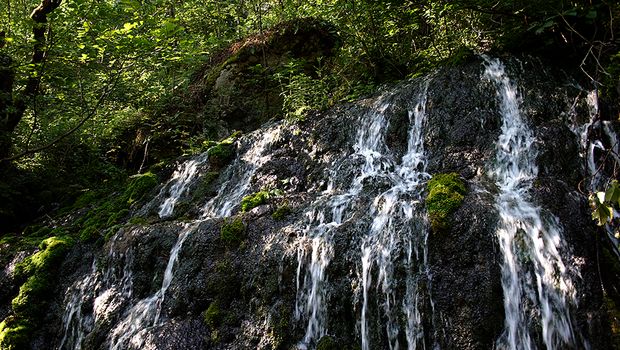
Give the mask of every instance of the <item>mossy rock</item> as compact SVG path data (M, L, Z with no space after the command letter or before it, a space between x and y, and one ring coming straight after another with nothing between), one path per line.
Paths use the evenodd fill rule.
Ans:
M38 252L26 258L15 267L15 277L26 281L20 287L18 295L11 301L12 315L3 321L0 325L0 349L26 349L32 334L37 329L44 318L54 281L54 273L68 250L74 243L73 239L67 236L51 237L41 241Z
M284 220L285 217L289 215L292 211L288 204L284 204L279 206L278 206L276 210L271 215L274 220L279 221Z
M209 157L209 163L217 167L222 167L229 163L233 159L235 154L234 149L234 145L226 143L220 143L215 146L211 147L207 152Z
M253 194L244 197L241 202L241 211L244 212L248 211L260 205L265 204L270 197L269 192L265 191L260 191Z
M225 220L221 228L220 233L220 237L224 244L230 247L237 247L242 242L245 237L246 228L241 218L237 217L236 218L230 219Z
M26 320L19 320L12 317L9 317L0 323L0 349L5 350L20 350L29 348L29 343L33 329L33 325Z
M339 350L341 349L336 342L333 337L329 336L330 335L325 335L318 341L316 349L319 350Z
M435 175L428 181L427 186L428 194L425 201L428 214L433 232L441 232L449 229L451 225L450 216L460 207L467 192L465 185L457 173L441 173Z
M204 323L211 328L217 328L222 320L223 314L221 310L217 301L213 301L209 306L202 314Z

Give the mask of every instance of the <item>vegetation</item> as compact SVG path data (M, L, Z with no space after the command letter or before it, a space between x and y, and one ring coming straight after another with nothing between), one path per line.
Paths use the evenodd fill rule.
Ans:
M213 329L217 327L220 323L222 319L222 312L220 308L218 303L214 301L209 306L203 313L203 319L206 325Z
M451 224L449 219L451 214L461 206L464 196L467 192L465 185L457 173L448 173L444 174L436 174L428 181L427 186L428 194L426 198L426 206L430 220L431 226L434 232L440 232L449 228Z
M286 203L277 207L275 211L271 214L273 219L278 221L282 220L291 213L291 209Z
M245 237L246 228L243 222L240 217L236 217L232 219L226 219L223 224L220 230L220 237L225 244L230 247L237 247L242 241Z
M241 211L244 212L248 211L258 206L266 203L270 196L269 191L260 191L253 194L244 197L241 202Z
M0 200L0 224L6 229L15 229L37 216L42 204L45 211L71 204L82 190L137 173L186 151L209 147L224 134L238 128L253 128L243 116L255 112L258 122L285 117L295 120L306 118L309 111L364 95L383 82L419 75L443 63L466 60L477 51L527 52L557 58L564 65L583 71L585 80L599 88L603 97L616 98L620 63L617 39L619 6L616 2L551 0L545 1L434 0L430 1L358 1L330 0L315 2L260 0L236 0L211 2L156 0L145 3L134 1L41 1L34 10L19 0L7 0L0 9L0 168ZM212 161L224 165L233 150L223 142L210 149ZM225 80L226 72L238 75Z
M70 237L64 236L46 238L39 244L39 251L28 257L16 266L15 275L17 279L25 281L21 286L18 294L11 302L12 314L0 323L0 349L22 349L27 348L32 332L39 327L47 311L46 305L49 300L55 278L54 273L60 264L66 252L72 245L74 241Z

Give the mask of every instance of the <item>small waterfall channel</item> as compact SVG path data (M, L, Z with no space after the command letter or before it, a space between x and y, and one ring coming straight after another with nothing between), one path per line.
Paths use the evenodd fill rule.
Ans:
M425 119L427 81L408 110L408 144L404 155L398 161L386 144L385 137L389 124L388 111L392 104L391 94L385 94L372 105L369 111L360 118L352 154L347 156L330 169L329 187L311 206L300 229L303 233L298 243L297 292L295 318L307 320L306 333L298 346L303 349L315 346L319 340L328 333L327 306L327 269L335 253L334 237L340 227L355 216L355 212L366 211L370 226L367 232L361 236L359 283L362 296L361 314L359 322L363 350L371 349L369 332L368 313L370 294L373 286L380 290L382 314L386 319L385 327L390 349L399 349L400 320L407 319L404 329L409 349L416 349L418 345L423 345L423 332L418 304L419 300L417 284L416 265L419 273L426 276L426 239L428 233L421 194L426 181L430 177L426 172L423 142L423 131ZM356 172L347 189L338 189L335 183L341 169L340 164L347 160L358 159ZM371 199L368 207L359 208L362 195L371 183L383 183L387 186ZM394 274L395 264L406 265L406 291L397 293L397 285L402 284ZM377 282L373 285L372 272L376 268Z
M576 346L568 304L575 303L575 293L570 276L560 253L563 248L562 230L556 217L545 218L540 208L531 202L528 194L537 175L535 142L533 133L524 120L519 109L520 98L516 87L506 74L502 62L486 58L484 77L495 84L500 102L500 112L502 119L501 133L497 142L495 163L491 173L499 190L495 203L500 216L497 231L500 248L504 258L502 266L502 284L504 293L505 329L497 344L498 349L529 350L536 348L531 336L539 319L542 330L542 339L547 349L564 349Z
M183 224L176 241L171 249L160 289L150 296L140 300L128 309L112 329L106 342L108 349L113 350L127 349L129 343L134 348L141 348L145 341L144 336L149 327L160 325L161 310L167 291L173 279L175 266L179 263L179 256L186 239L199 228L200 224L206 220L230 216L233 210L250 188L250 182L255 171L269 159L269 146L277 140L282 126L276 125L267 132L261 129L248 136L243 146L247 149L243 156L237 158L227 171L227 179L217 194L203 206L201 218L192 222ZM98 310L97 300L109 298L109 291L114 288L120 288L125 298L131 298L131 271L125 269L122 279L113 278L113 267L102 275L96 269L96 259L93 263L92 272L78 282L68 291L65 315L63 319L63 336L58 349L81 349L81 344L86 334L91 331L98 317L111 310ZM201 168L208 166L208 151L190 159L180 165L171 178L164 186L154 201L162 200L158 213L160 218L166 218L173 214L174 206L186 191L190 183L199 177ZM94 302L92 315L81 313L88 296L99 295ZM110 286L102 292L101 284ZM110 253L115 251L112 243ZM170 196L164 197L165 192Z

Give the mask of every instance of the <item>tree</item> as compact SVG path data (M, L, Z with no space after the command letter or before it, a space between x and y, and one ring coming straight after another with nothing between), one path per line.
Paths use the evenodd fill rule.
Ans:
M14 77L15 75L11 57L0 52L0 81L2 82L0 86L0 159L6 158L10 153L12 142L12 134L23 116L29 101L38 93L42 76L35 71L31 72L24 90L18 93L14 93ZM30 17L33 21L32 33L34 42L31 62L31 66L36 67L40 66L43 62L45 58L45 52L47 24L47 16L53 11L60 6L62 0L42 0L40 4L33 10ZM4 47L5 43L5 36L4 32L0 37L0 49Z

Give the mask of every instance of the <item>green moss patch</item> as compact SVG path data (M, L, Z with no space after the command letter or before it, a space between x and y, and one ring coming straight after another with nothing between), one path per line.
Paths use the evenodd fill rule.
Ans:
M74 243L73 239L67 236L55 236L42 240L39 246L39 251L25 259L15 267L15 277L19 280L26 280L21 286L18 295L11 301L12 315L6 318L0 325L0 349L22 349L26 348L32 332L40 325L47 311L47 304L54 286L56 270L68 250Z
M214 300L209 306L202 314L205 324L211 328L215 328L219 325L222 320L223 313L220 308L218 303Z
M269 192L265 191L260 191L253 194L244 197L241 202L241 211L244 212L248 211L258 206L266 203L270 196Z
M225 220L221 228L220 233L220 238L227 246L232 247L237 247L242 241L245 237L246 228L240 217Z
M271 215L274 220L280 221L282 220L291 213L291 208L287 205L289 204L284 204L279 206L278 206L276 210Z
M457 173L442 173L435 174L427 184L428 194L426 198L426 206L431 225L432 231L437 232L447 230L451 225L449 217L460 207L467 192L465 185Z
M143 198L148 192L158 184L157 177L152 173L148 172L130 177L124 185L124 190L106 196L90 205L90 209L77 223L79 230L79 238L84 241L95 240L102 237L108 237L117 231L122 221L129 217L129 210L132 205ZM89 192L83 194L76 202L82 204L90 202L96 198L99 193L95 191Z

